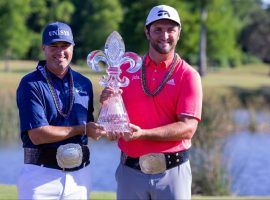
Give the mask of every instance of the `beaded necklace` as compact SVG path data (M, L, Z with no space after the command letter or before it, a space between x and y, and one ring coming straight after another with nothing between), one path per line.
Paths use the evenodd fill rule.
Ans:
M172 62L169 67L169 69L166 74L163 80L159 86L152 92L151 93L147 87L146 78L146 66L145 68L146 55L144 55L143 62L141 69L141 74L142 88L144 92L147 96L151 96L151 97L155 96L160 93L160 92L164 87L167 81L169 80L173 73L176 66L177 62L179 59L179 58L178 54L175 54Z
M67 112L68 113L64 113L60 105L60 101L56 93L56 91L54 87L53 88L53 83L49 74L48 70L46 66L44 66L45 70L45 77L49 87L51 93L57 110L59 114L65 118L66 119L68 118L71 112L73 106L74 100L74 84L73 79L72 72L70 72L69 87L69 108Z

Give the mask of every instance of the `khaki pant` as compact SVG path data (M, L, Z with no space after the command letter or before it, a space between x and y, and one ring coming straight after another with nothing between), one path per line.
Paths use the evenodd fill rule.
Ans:
M186 200L191 199L191 189L192 177L189 160L176 167L169 169L162 173L151 175L153 174L145 174L140 171L126 166L120 163L118 167L116 172L117 190L117 199L122 200L134 199L149 200L161 199L180 200Z

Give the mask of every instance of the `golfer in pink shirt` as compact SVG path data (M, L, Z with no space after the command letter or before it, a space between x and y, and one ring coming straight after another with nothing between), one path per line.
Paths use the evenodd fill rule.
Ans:
M201 119L202 101L202 91L201 80L198 72L182 59L175 51L176 45L180 38L181 24L178 12L172 7L165 5L160 5L152 8L148 15L145 25L145 34L149 42L149 51L143 56L143 63L140 70L135 73L130 73L126 72L126 65L122 66L123 71L122 75L129 78L130 82L128 87L123 88L122 96L131 124L132 134L126 134L120 137L113 134L109 135L109 139L118 139L118 145L121 150L121 161L116 171L117 189L117 199L191 199L191 187L192 177L189 160L189 150L191 146L191 140L197 128L198 123ZM101 102L105 101L113 92L112 88L106 87L101 94Z

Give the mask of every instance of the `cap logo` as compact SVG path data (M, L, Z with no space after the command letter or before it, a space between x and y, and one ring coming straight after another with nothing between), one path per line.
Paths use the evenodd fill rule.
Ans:
M164 10L159 10L158 13L159 18L160 17L166 15L169 17L170 17L170 13L169 15L168 11Z
M66 31L62 29L58 29L54 31L49 31L49 36L62 35L69 36L70 35L69 31Z

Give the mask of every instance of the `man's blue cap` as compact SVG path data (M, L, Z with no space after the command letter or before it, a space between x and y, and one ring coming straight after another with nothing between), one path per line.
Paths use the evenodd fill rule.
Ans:
M42 44L45 45L49 45L55 42L64 41L72 44L75 45L73 38L72 30L71 30L70 26L64 23L60 22L55 22L48 24L45 28L43 32L42 39Z

